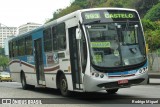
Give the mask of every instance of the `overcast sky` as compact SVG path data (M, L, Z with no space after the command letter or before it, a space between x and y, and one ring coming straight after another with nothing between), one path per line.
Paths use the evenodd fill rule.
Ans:
M42 24L48 19L52 18L52 14L55 13L53 12L60 8L64 8L70 5L71 3L69 2L73 0L0 0L0 23L1 23L9 27L19 27L19 26L27 23L28 22L32 22Z

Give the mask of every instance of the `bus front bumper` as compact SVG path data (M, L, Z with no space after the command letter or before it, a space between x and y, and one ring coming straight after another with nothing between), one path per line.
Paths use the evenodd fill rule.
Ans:
M109 79L93 78L92 76L84 75L84 91L88 92L92 92L97 91L110 89L123 88L129 87L134 85L143 84L147 84L148 76L148 74L146 73L141 75L129 77L116 78L112 79L108 78ZM120 80L124 80L127 79L128 81L128 83L124 84L118 84L119 79Z

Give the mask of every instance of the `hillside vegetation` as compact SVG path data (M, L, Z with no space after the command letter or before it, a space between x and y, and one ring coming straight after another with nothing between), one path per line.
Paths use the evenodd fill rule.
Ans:
M158 49L159 49L160 45L160 4L159 0L75 0L75 1L71 3L71 5L64 9L59 9L55 12L53 14L53 18L48 21L48 22L54 20L67 14L80 9L91 8L108 7L116 7L127 8L131 8L136 9L139 13L142 20L143 25L145 33L146 40L149 45L149 47L150 51L154 51Z

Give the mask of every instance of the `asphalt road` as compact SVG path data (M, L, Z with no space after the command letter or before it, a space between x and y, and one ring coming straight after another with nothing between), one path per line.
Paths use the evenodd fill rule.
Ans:
M139 86L134 86L130 88L121 89L116 93L118 94L110 95L105 92L107 91L103 91L92 93L72 93L72 96L70 97L64 98L66 97L62 97L59 91L53 89L37 88L30 90L23 90L20 83L14 82L0 82L0 98L7 99L5 98L11 99L9 98L15 99L17 98L23 101L27 98L30 100L30 98L34 98L34 101L39 99L46 103L45 105L44 103L41 105L32 105L34 104L27 105L23 105L23 107L49 107L96 107L125 107L123 106L130 107L159 107L160 105L160 85L158 84L143 85ZM16 105L0 104L0 107L22 107L22 105ZM158 103L156 102L157 100L159 104L152 104L151 106L150 102L142 105L142 103L147 100L148 101L149 100L153 102L151 103ZM140 100L142 101L137 101Z

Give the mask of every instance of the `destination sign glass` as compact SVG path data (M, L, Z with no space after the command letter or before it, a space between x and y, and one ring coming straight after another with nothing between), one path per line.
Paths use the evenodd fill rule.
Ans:
M119 18L123 18L121 19L125 18L130 19L135 18L135 13L131 12L125 12L127 13L122 12L121 14L121 12L117 13L111 12L112 13L104 12L105 19L106 18L114 18L112 19Z
M89 20L96 20L100 19L101 21L103 18L103 22L104 20L108 21L112 21L110 20L115 21L125 21L127 20L134 21L138 20L137 21L139 20L137 13L133 11L121 10L97 10L95 11L91 11L83 12L82 15L84 22L86 21L87 22Z
M84 17L85 15L85 19L97 19L101 18L100 13L98 12L91 12L89 13L85 13Z

